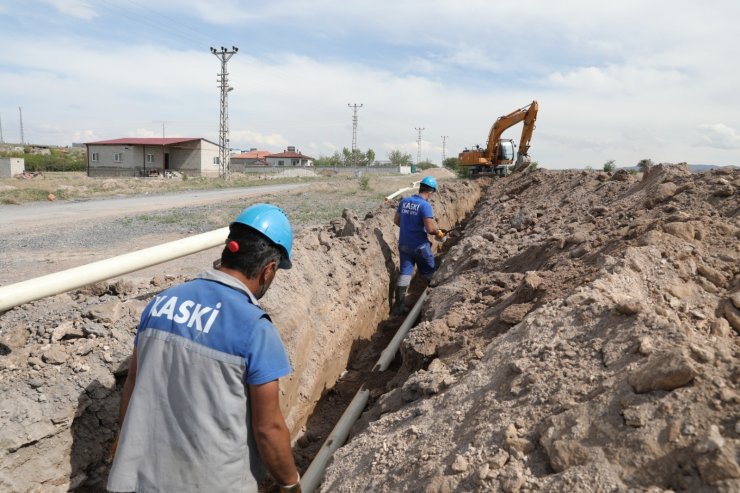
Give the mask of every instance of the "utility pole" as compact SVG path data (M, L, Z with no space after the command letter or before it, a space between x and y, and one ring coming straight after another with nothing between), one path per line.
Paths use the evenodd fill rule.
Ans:
M418 131L417 146L417 159L416 164L418 165L421 159L421 132L425 129L423 128L416 128L414 129Z
M165 136L165 124L169 121L159 120L155 120L152 122L157 123L161 123L162 127L162 137L164 140Z
M23 122L22 109L23 108L19 107L20 125L20 136L21 142L20 140L21 145L25 144L24 131L23 126Z
M229 135L228 112L228 93L234 88L229 86L228 81L227 62L239 49L233 45L231 51L222 46L219 51L211 46L210 50L221 62L221 71L217 78L220 89L220 114L219 137L219 145L220 149L219 158L219 176L225 179L229 179L229 164L230 158Z
M443 145L442 148L442 165L444 168L444 163L446 159L446 138L447 140L448 136L441 136Z

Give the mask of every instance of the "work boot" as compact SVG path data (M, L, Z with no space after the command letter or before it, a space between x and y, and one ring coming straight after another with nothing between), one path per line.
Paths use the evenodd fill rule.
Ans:
M407 286L396 286L396 296L395 303L392 310L392 315L402 315L408 312L407 311L404 305L407 288Z

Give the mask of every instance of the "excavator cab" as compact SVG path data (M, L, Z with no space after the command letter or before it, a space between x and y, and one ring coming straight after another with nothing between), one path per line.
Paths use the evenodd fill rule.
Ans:
M500 164L510 164L513 162L515 153L515 145L513 139L500 139L499 144L497 162Z

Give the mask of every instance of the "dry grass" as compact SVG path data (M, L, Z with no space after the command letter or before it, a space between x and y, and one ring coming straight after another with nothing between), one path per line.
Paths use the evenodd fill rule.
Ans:
M221 188L237 188L263 185L267 183L274 184L324 180L324 178L278 178L266 180L250 175L234 175L227 181L217 178L192 177L184 179L144 178L91 178L82 172L47 172L42 176L31 179L5 178L0 180L0 204L19 204L36 201L48 200L48 195L53 193L58 200L73 200L127 195Z

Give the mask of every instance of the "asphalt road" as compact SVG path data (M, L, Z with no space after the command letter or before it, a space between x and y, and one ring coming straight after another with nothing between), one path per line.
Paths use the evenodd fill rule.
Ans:
M0 235L6 235L46 226L70 224L85 221L141 214L146 212L167 210L187 206L194 206L237 199L248 196L287 191L308 186L308 184L280 184L241 188L193 191L151 195L144 195L76 201L37 202L18 205L0 205Z

